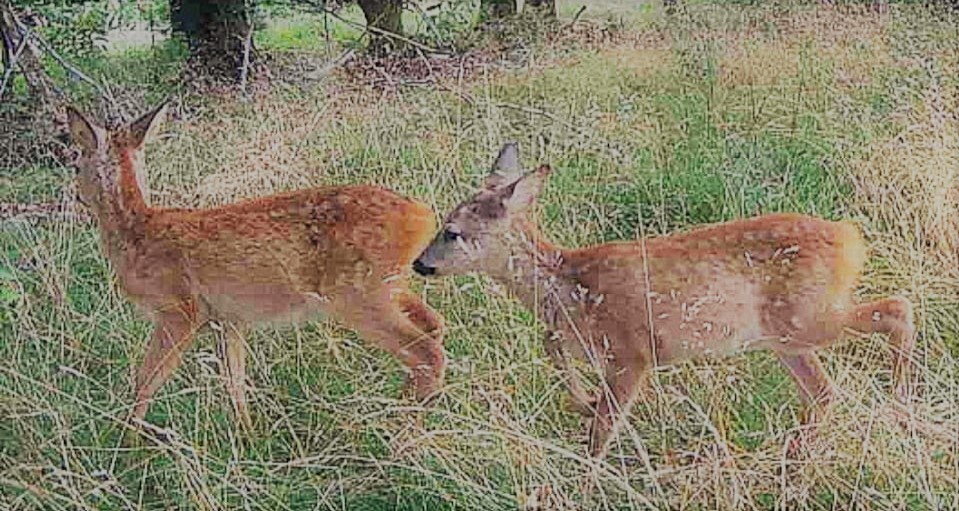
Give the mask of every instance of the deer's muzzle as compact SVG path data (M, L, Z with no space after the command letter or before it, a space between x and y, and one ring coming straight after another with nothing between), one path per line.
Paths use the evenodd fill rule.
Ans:
M416 259L413 263L413 270L418 274L425 276L430 276L436 274L436 269L437 268L425 265L420 259Z

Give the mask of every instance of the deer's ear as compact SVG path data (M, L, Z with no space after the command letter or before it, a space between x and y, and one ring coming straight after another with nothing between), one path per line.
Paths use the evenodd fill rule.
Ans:
M143 147L146 142L154 137L165 119L168 103L164 100L158 107L142 116L131 123L128 128L129 136L129 142L131 146L138 149Z
M72 141L79 146L84 154L88 156L95 154L99 148L100 142L99 130L90 122L86 118L83 114L71 106L67 106L67 110L69 129Z
M503 203L508 212L520 212L524 211L533 205L544 187L548 177L551 172L551 168L547 165L542 165L537 169L528 173L509 186L506 190L507 195L503 198Z
M511 141L504 144L499 153L485 182L485 187L494 190L500 188L516 181L520 174L519 154L518 145Z

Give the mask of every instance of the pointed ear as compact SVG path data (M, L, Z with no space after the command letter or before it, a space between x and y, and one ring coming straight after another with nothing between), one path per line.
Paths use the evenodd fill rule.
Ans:
M99 130L81 113L72 106L67 106L67 111L69 130L72 141L79 146L84 154L89 156L96 153L100 144Z
M165 119L168 103L166 100L158 106L158 107L142 116L128 125L129 143L132 147L140 149L146 142L154 137Z
M516 142L510 141L505 143L493 165L490 173L485 182L485 187L489 189L496 189L504 186L517 180L521 171L520 168L518 146Z
M533 205L544 187L548 177L551 172L551 168L547 165L542 165L537 169L528 173L512 184L506 190L507 196L503 198L503 203L507 210L511 212L521 212Z

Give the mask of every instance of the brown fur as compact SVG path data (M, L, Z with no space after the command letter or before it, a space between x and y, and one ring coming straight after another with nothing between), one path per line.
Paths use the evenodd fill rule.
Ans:
M441 275L480 270L505 283L548 327L546 351L562 372L569 369L564 355L568 350L605 369L605 384L596 398L589 398L576 375L566 376L578 409L596 413L590 437L590 454L601 457L618 422L640 393L652 368L707 354L727 355L751 349L773 349L799 386L802 399L813 412L832 399L831 384L816 354L816 350L833 344L846 327L863 333L887 332L896 354L895 371L898 392L905 395L909 378L908 363L915 340L911 304L899 297L858 305L851 296L865 261L865 244L855 225L794 214L777 214L707 226L681 234L567 250L549 243L528 216L550 170L546 166L524 175L519 174L515 146L506 145L493 169L515 176L510 181L494 173L481 193L457 207L447 218L444 229L414 264L420 273ZM492 216L490 203L500 203L502 212ZM817 416L810 412L806 420L813 424Z
M437 390L443 378L442 318L408 289L408 267L435 231L435 221L430 208L385 189L371 186L332 187L303 190L207 209L150 208L141 192L142 146L162 116L162 107L122 129L108 133L88 122L80 113L70 110L71 133L84 152L78 163L81 197L98 218L103 248L126 295L155 323L154 332L136 379L136 420L144 418L153 395L175 370L198 329L211 320L226 323L222 328L227 386L243 424L250 423L246 402L245 345L242 336L249 326L264 322L294 322L323 315L333 317L395 355L411 370L417 398L426 399Z

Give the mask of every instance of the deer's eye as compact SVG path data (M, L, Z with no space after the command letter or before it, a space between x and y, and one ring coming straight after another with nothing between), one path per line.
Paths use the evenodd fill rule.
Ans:
M448 228L443 231L443 237L444 241L449 242L455 242L461 238L461 234Z

